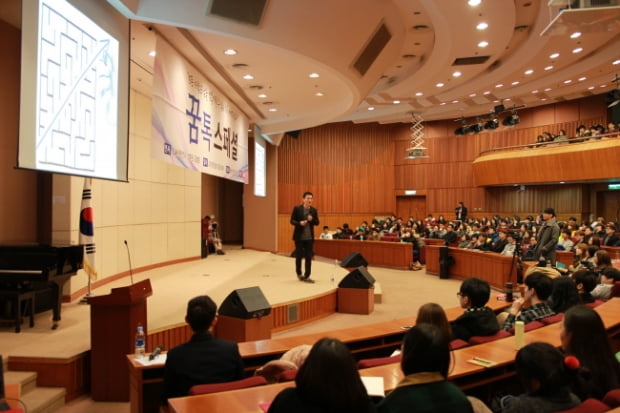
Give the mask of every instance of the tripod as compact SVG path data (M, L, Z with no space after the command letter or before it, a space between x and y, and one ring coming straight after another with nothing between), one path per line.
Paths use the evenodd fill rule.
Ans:
M511 264L509 268L508 279L509 282L512 281L512 277L513 269L517 268L516 269L516 280L517 284L521 284L523 281L523 272L522 255L521 244L520 246L521 241L515 238L515 248L513 252L512 260Z

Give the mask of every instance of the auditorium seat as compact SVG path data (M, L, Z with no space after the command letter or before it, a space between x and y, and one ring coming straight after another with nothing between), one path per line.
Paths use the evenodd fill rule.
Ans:
M595 301L591 303L589 303L585 304L589 307L594 308L604 303L604 301L599 299L596 299Z
M239 380L227 382L195 385L191 387L188 394L193 395L213 393L219 392L263 385L268 384L265 378L261 376L252 376L247 378Z
M613 389L607 392L602 401L610 407L613 408L620 407L620 388L618 389Z
M397 363L401 361L401 356L399 353L398 355L385 357L362 359L357 362L358 369L362 369L367 368L393 363Z
M486 336L472 336L468 341L470 345L480 344L511 336L511 334L507 331L500 329L498 332L492 335Z
M616 281L613 286L611 292L610 296L611 298L616 297L620 297L620 281Z
M553 324L559 322L563 320L564 314L562 313L557 313L557 314L537 320L541 322L545 325Z
M610 407L606 404L596 399L592 398L588 398L579 405L571 409L568 409L556 412L557 413L603 413L609 411Z
M454 350L465 347L470 345L467 341L460 339L455 339L450 342L450 349L453 350Z

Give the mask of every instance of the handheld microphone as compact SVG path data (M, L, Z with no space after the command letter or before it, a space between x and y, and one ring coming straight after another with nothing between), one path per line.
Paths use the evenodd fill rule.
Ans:
M157 345L159 346L156 346L152 353L150 354L149 359L151 361L157 357L163 351L163 347L161 345Z
M127 240L124 240L124 244L126 245L128 257L129 269L131 283L132 285L134 284L133 277L131 261L130 252L128 245Z

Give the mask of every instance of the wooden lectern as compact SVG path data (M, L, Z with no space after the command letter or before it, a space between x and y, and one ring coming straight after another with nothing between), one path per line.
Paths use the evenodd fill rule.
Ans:
M147 334L147 307L146 298L152 294L151 281L147 279L126 287L114 288L109 295L88 297L91 310L91 389L93 401L129 401L129 373L126 355L134 352L134 343L137 326L142 325Z

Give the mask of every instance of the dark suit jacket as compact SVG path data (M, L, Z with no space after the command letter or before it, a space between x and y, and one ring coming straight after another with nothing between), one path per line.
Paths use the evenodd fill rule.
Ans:
M307 215L304 214L304 208L303 204L294 207L291 215L290 222L293 226L294 224L293 240L299 241L304 228L304 226L300 225L300 221L304 221L307 219ZM317 209L311 206L310 209L310 214L314 218L307 224L310 226L310 230L312 238L314 239L314 227L319 225L319 220L318 213Z
M186 396L191 386L198 384L218 383L237 380L244 378L244 365L238 349L237 343L230 341L215 338L208 332L194 334L189 341L168 351L165 367L164 378L164 400L173 397Z

